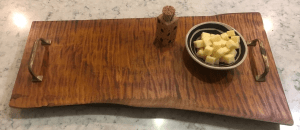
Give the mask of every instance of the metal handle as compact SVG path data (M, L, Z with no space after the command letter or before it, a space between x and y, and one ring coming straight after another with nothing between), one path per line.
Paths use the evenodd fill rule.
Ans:
M43 78L43 76L42 75L38 75L37 77L36 73L35 75L32 69L33 63L35 58L37 46L38 46L38 43L41 43L41 45L51 45L51 41L49 40L47 40L40 38L36 40L32 49L32 50L29 61L28 65L28 69L30 73L32 76L32 81L37 82L41 82Z
M265 48L264 47L263 42L258 39L254 39L256 40L252 40L251 42L247 42L247 45L250 46L256 46L256 43L259 42L260 49L260 53L261 52L265 67L265 69L263 73L264 74L258 75L255 76L256 81L260 82L264 82L265 81L265 77L269 71L269 64Z

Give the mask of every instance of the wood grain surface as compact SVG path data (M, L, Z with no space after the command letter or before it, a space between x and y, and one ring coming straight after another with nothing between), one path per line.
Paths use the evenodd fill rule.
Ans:
M291 115L277 70L263 25L262 18L259 13L242 13L238 14L228 14L213 16L179 17L177 37L175 43L168 47L160 48L153 45L156 29L156 18L126 19L96 20L68 21L47 21L33 22L31 28L10 102L11 107L23 108L98 103L105 103L122 104L131 106L142 107L172 108L190 110L224 115L270 122L292 125L293 121ZM192 26L207 21L216 21L225 23L233 27L243 35L246 40L258 38L262 40L267 51L270 67L270 71L266 77L266 82L255 82L254 75L263 72L264 66L258 46L249 48L249 53L244 63L235 69L228 71L220 71L210 70L200 66L188 55L185 46L185 35ZM34 65L34 72L38 74L44 74L43 82L33 82L27 67L34 41L39 38L51 39L53 44L47 47L39 46Z

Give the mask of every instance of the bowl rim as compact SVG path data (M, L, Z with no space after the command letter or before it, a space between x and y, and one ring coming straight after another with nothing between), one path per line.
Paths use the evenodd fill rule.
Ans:
M221 70L228 70L233 69L237 67L243 63L246 58L248 53L248 49L245 39L243 37L237 30L230 26L224 23L212 21L207 21L209 22L198 23L200 24L195 25L190 29L186 35L185 44L187 50L191 58L199 64L205 67L210 69ZM225 27L230 30L233 30L239 35L243 42L245 47L245 53L242 59L243 60L241 60L236 64L231 66L223 67L212 66L207 64L202 63L201 61L195 58L191 52L191 51L188 46L189 42L188 44L188 37L191 32L191 31L200 26L206 24L210 24L208 23L212 23L221 25Z

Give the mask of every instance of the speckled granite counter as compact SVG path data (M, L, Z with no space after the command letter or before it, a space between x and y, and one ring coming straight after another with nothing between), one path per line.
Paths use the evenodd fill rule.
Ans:
M60 129L73 130L77 129L128 130L144 130L161 129L184 130L234 130L238 129L245 130L300 130L300 45L298 41L300 41L300 1L294 0L283 1L277 0L253 0L249 1L219 0L202 1L194 0L179 0L175 1L171 0L162 1L154 0L100 0L96 1L72 0L31 0L27 1L21 0L0 0L0 92L0 129L28 129L32 130L51 129L59 130ZM229 117L204 113L170 109L152 109L136 108L121 106L107 106L99 105L73 106L31 109L22 110L18 109L10 108L8 104L20 64L30 27L31 21L64 20L112 19L115 18L134 18L155 17L159 15L163 6L170 5L175 7L178 16L198 16L240 12L259 12L262 14L266 30L277 67L294 121L294 126L287 126L257 121Z

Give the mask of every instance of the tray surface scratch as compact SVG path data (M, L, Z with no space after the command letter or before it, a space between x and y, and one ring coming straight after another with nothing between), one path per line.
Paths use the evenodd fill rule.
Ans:
M33 22L31 28L10 102L10 107L26 108L96 103L110 103L141 107L149 107L170 108L190 110L264 121L292 125L293 121L283 90L264 28L260 13L241 13L237 14L226 14L213 16L179 17L178 30L176 40L172 47L158 48L153 44L156 30L156 18L96 20L68 21L43 21ZM234 70L226 71L216 71L203 68L190 58L184 44L186 34L192 26L206 21L216 21L225 23L233 27L243 35L246 40L252 40L258 38L263 41L269 59L270 71L266 77L266 82L255 82L254 75L263 72L263 61L258 47L249 47L248 55L244 63ZM39 46L37 51L33 68L36 73L43 75L43 82L32 82L32 78L28 70L28 61L34 43L37 38L44 38L52 41L51 45L46 47Z

